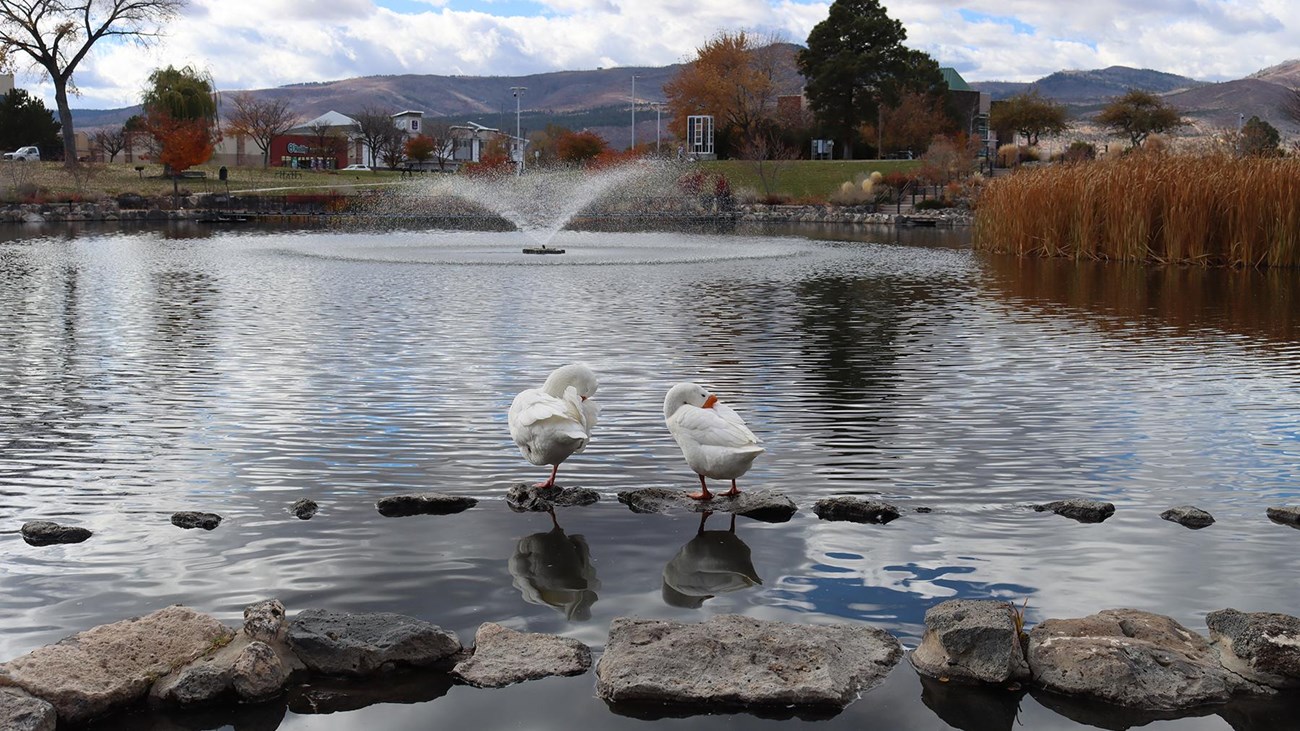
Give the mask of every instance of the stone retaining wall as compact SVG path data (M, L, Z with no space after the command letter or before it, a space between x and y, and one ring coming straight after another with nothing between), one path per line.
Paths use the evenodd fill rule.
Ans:
M907 225L965 226L971 223L972 217L969 211L955 209L914 213L873 212L867 208L858 206L750 204L739 206L734 211L702 211L690 217L694 219L712 218L750 223L793 223ZM113 199L95 202L7 204L0 207L0 223L93 222L155 222L193 220L219 212L214 210L184 207L172 209L172 198L137 199L138 207L123 208ZM496 218L490 214L484 214L484 218ZM346 211L335 215L349 215ZM285 213L294 213L286 207ZM226 212L245 213L238 210Z

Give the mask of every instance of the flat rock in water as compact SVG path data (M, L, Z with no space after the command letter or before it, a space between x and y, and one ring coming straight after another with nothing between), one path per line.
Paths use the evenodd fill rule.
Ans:
M1116 511L1113 503L1079 499L1069 499L1071 500L1056 501L1040 505L1035 505L1034 509L1039 512L1051 512L1085 523L1099 523L1107 519Z
M1244 613L1234 609L1226 609L1210 613L1206 618L1211 640L1220 650L1220 659L1225 667L1255 682L1277 689L1300 687L1300 618L1278 613Z
M696 500L689 497L687 491L678 491L661 488L646 488L618 493L618 500L629 507L633 512L666 514L676 509L692 512L720 512L733 513L764 522L779 523L788 521L799 509L787 496L772 491L742 492L736 497L726 497L717 492L712 500Z
M45 701L34 697L20 689L0 687L0 729L7 731L55 731L57 717L54 707Z
M417 515L448 515L462 512L476 505L478 501L474 498L436 493L424 493L386 497L379 500L376 505L378 512L386 517L405 517Z
M830 521L847 521L851 522L885 524L899 517L900 513L896 507L885 502L849 497L836 497L816 501L813 511L820 519Z
M212 617L182 606L172 606L145 616L96 627L34 651L0 666L0 685L16 685L54 705L61 723L80 724L115 709L133 704L144 698L154 680L230 641L235 632Z
M290 509L293 514L298 518L302 520L308 520L312 518L318 510L318 504L310 499L304 498L298 500L293 503Z
M551 676L572 676L587 672L593 663L590 649L578 640L556 635L518 632L494 623L485 623L477 630L473 655L455 666L453 673L469 684L478 687L501 687L520 682Z
M306 610L299 613L290 626L288 637L289 645L305 665L313 671L330 674L367 675L395 665L424 666L449 658L462 649L456 634L419 619L392 613L371 613L351 614L328 610Z
M597 667L597 694L609 703L658 703L719 708L770 707L843 708L861 693L879 684L903 655L899 642L885 631L861 625L800 625L722 614L701 623L681 623L650 619L616 618L611 625L605 652Z
M92 535L91 531L82 527L65 526L49 521L33 521L24 524L21 529L21 534L27 543L37 546L78 543L85 541Z
M1293 527L1300 527L1300 506L1281 506L1267 508L1267 516L1275 522L1292 526Z
M507 505L516 512L547 512L556 507L569 507L590 505L599 501L599 493L589 488L562 488L558 486L542 487L525 483L516 483L508 489L506 497Z
M911 654L912 665L923 675L943 679L959 679L998 684L1027 677L1029 670L1015 619L1017 610L1010 603L990 600L948 600L928 609L925 614L925 631L920 644Z
M1215 520L1211 514L1201 509L1191 506L1181 506L1179 507L1171 508L1161 513L1160 517L1165 520L1175 522L1192 529L1200 529L1213 524Z
M1087 697L1120 706L1158 710L1178 710L1211 703L1224 703L1235 691L1252 689L1252 685L1223 667L1208 641L1170 618L1132 609L1111 609L1083 618L1045 620L1030 632L1028 658L1033 680L1045 689L1062 694Z
M209 531L217 528L223 519L219 514L190 511L175 512L171 517L171 524L186 529L200 528Z

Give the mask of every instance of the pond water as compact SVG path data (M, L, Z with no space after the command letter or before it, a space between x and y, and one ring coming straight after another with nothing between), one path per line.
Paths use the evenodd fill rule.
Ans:
M1265 507L1300 501L1300 350L1294 332L1300 297L1295 273L1208 272L1000 259L970 252L965 232L798 227L718 234L561 232L562 257L524 257L520 233L412 230L212 230L191 226L169 229L7 229L0 259L0 660L77 631L181 602L237 625L245 604L276 596L290 609L404 612L456 631L467 645L482 621L576 637L601 652L611 619L632 615L694 622L724 612L803 623L868 622L916 646L927 607L953 597L1027 601L1029 623L1127 606L1166 614L1203 633L1206 613L1221 608L1295 613L1300 606L1300 531L1268 521ZM285 702L199 714L139 714L98 724L111 729L645 728L645 720L617 714L595 697L593 674L488 690L450 685L441 675L413 672L327 704L325 688L299 689ZM761 719L745 714L661 719L663 728L1044 729L1107 728L1294 729L1295 699L1228 707L1161 721L1045 696L922 684L905 661L886 682L831 719ZM801 509L788 524L711 517L701 538L697 516L634 515L614 498L623 489L696 485L662 420L663 393L682 379L706 383L745 418L767 448L740 487L785 492ZM504 421L512 396L574 359L599 373L602 416L590 448L561 467L560 484L598 489L599 504L560 511L557 531L546 514L512 514L503 501L510 483L546 477L517 453ZM810 509L823 496L877 494L905 512L888 526L819 522ZM458 516L383 518L373 507L379 497L424 490L474 496L480 505ZM761 584L710 596L689 580L691 555L752 568ZM18 535L21 524L38 518L85 526L96 534L82 545L31 547ZM1072 496L1114 501L1118 512L1103 524L1081 524L1028 506ZM1219 521L1197 532L1158 518L1175 505L1201 506ZM189 509L217 512L226 520L212 533L174 528L169 514ZM322 506L312 521L293 519L287 506L305 496Z

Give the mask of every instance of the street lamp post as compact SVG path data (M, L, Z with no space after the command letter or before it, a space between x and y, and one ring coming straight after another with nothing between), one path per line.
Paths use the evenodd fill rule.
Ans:
M631 152L635 153L636 140L635 119L636 104L635 83L638 75L633 74L632 77L631 115Z
M521 136L520 113L520 102L522 94L527 88L520 86L514 86L511 90L516 101L516 131L514 147L517 151L518 156L517 165L517 175L521 177L524 167L524 153Z

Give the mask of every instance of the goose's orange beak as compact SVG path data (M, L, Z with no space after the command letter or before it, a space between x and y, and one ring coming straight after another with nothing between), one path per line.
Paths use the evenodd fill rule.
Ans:
M713 407L717 403L718 399L716 395L710 394L706 399L704 403L702 408L708 409Z

